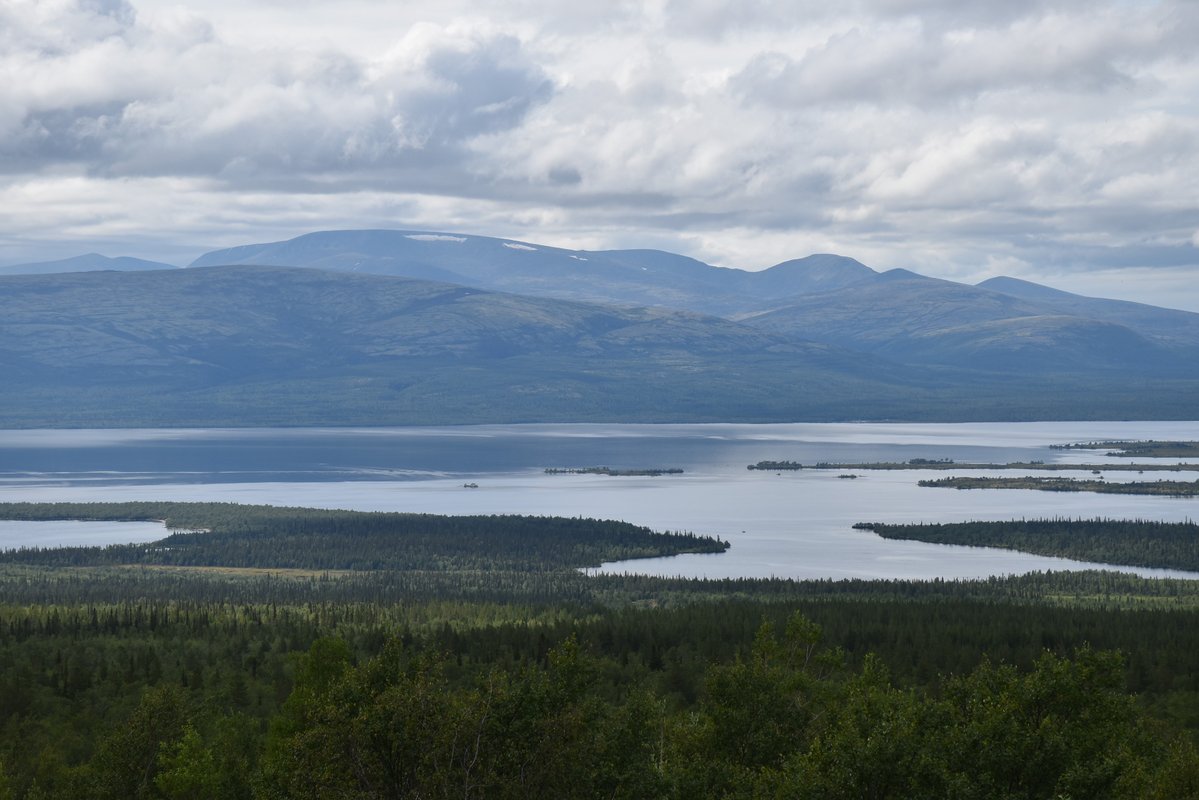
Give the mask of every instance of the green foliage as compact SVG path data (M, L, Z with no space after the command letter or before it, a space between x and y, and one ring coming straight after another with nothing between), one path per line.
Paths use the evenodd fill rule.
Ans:
M1146 715L1199 728L1199 588L1191 581L1150 581L1113 573L1050 573L968 582L695 581L581 574L572 569L304 572L289 576L103 563L108 553L125 551L48 552L73 567L10 562L0 568L0 788L17 798L546 797L581 798L799 797L1189 797L1199 785L1199 756L1192 745ZM427 523L466 552L497 547L487 532L528 532L553 564L569 563L586 519L539 527L524 518L480 518L462 527L434 518L192 504L7 506L7 513L156 517L212 531L170 536L181 553L210 536L211 556L272 559L316 529L298 557L328 558L341 545L356 559L390 531L452 565L434 538L420 539ZM621 527L596 534L602 542L641 532Z
M1199 775L1193 750L1147 722L1140 705L1123 692L1131 682L1159 699L1196 693L1199 626L1192 613L1057 608L951 600L921 602L830 598L782 602L731 600L652 609L583 610L534 622L504 619L487 606L449 605L437 608L214 606L199 604L0 608L0 674L20 691L0 690L0 739L15 797L128 796L186 798L436 796L687 797L983 797L967 791L974 765L986 766L989 784L1027 787L1026 797L1055 787L1078 796L1119 796L1126 786L1187 789ZM1126 647L1132 663L1086 649L1065 656L1088 639Z
M146 690L139 704L124 724L113 729L99 742L96 753L89 765L94 778L95 796L103 800L129 798L144 800L157 797L156 785L160 768L160 753L180 750L183 745L188 716L184 695L176 686L163 685Z
M14 795L11 782L3 760L0 758L0 800L14 800Z

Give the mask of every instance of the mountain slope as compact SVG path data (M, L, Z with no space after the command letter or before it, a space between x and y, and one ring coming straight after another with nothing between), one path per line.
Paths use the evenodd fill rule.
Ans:
M675 311L619 308L505 294L417 280L277 267L229 267L129 273L84 273L0 278L0 368L8 379L0 411L0 422L105 424L108 419L137 423L333 424L395 422L461 422L566 419L772 419L793 414L800 418L843 413L845 398L863 396L907 381L908 371L875 358L817 344L796 342L722 319Z
M779 421L886 420L1187 418L1199 404L1199 380L1142 379L1078 369L1050 374L995 372L940 366L912 367L827 344L805 342L724 319L661 309L631 309L490 292L461 286L383 276L276 267L241 266L141 272L102 272L0 277L0 426L379 425L546 421ZM944 351L969 348L983 330L960 342L943 336L925 347Z
M746 316L742 320L762 329L819 341L837 341L864 350L875 350L912 336L946 328L1004 319L1035 316L1045 311L1041 306L1021 299L948 281L921 276L898 268L844 288L790 300L788 305L767 312Z
M1137 372L1172 372L1175 365L1174 356L1144 337L1122 325L1066 315L1044 315L993 320L918 333L900 344L878 348L881 353L900 352L906 362L966 366L1013 373L1046 372L1055 374L1100 371Z
M1028 299L1056 312L1098 319L1123 325L1155 342L1166 346L1182 348L1193 356L1199 355L1199 314L1126 301L1088 297L1055 289L1023 280L1000 276L980 283L977 287L1017 297Z
M1083 373L1094 370L1125 371L1137 374L1194 374L1197 366L1185 356L1199 341L1198 316L1147 307L1141 318L1125 315L1133 324L1125 324L1082 303L1075 305L1043 300L1044 293L1029 290L1026 297L921 276L906 270L892 270L840 290L801 297L781 308L745 317L741 321L767 331L873 353L904 363L949 365L975 370L1033 373ZM1176 314L1192 318L1172 327L1167 321ZM1152 334L1169 329L1174 338Z
M830 254L816 254L783 262L760 272L744 272L738 277L741 290L752 295L775 302L780 298L835 290L860 283L874 277L878 274L872 269L851 258Z

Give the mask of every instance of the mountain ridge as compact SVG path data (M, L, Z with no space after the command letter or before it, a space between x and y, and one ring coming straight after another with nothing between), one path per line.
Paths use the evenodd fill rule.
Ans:
M625 347L634 347L638 328L661 344L677 342L676 358L688 347L700 348L692 355L707 357L719 350L712 343L723 334L733 341L748 341L746 330L756 330L763 354L820 343L831 362L852 365L851 353L879 359L879 370L951 369L959 382L967 375L991 374L1011 377L1199 378L1199 314L1113 300L1089 298L1011 278L994 278L975 286L924 276L902 267L879 272L849 257L821 253L789 260L757 272L718 267L678 254L653 249L571 250L510 239L431 231L379 230L318 231L290 239L212 251L194 260L183 273L225 265L250 277L270 268L318 269L329 274L431 280L480 292L606 306L608 314L646 308L703 315L703 323L680 316L645 319L610 340L595 339L574 358L598 357L619 338ZM482 342L456 345L508 358L521 341L509 329ZM503 307L516 317L529 316L532 305L492 297L486 304L489 314ZM446 325L418 315L406 316L404 325L426 346L424 324ZM250 337L259 308L246 307L244 321L225 320L227 327L243 326ZM297 342L306 339L305 326L292 322ZM470 329L477 320L459 319L459 331ZM128 342L112 341L113 352L125 352ZM442 344L454 340L451 330L440 330ZM532 340L548 348L551 341L538 333ZM279 359L292 351L281 346ZM320 327L313 317L306 327ZM13 362L14 372L27 366ZM101 266L114 260L91 261Z
M30 262L0 267L0 275L55 274L65 272L92 271L108 270L119 271L174 269L176 265L125 256L109 257L93 252L67 258L47 261Z

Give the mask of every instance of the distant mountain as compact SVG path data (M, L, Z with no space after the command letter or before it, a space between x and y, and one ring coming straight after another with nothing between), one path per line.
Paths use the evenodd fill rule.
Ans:
M192 265L262 264L417 277L536 296L624 305L674 308L727 317L778 335L876 354L904 364L950 366L983 371L1045 373L1099 370L1188 375L1199 370L1199 315L1118 301L1087 298L1013 279L998 278L973 286L926 277L902 268L879 273L851 258L825 253L788 261L757 272L714 267L689 257L656 250L575 251L512 240L441 232L368 230L317 232L286 241L215 251L198 258Z
M1020 293L991 290L992 282L976 287L919 275L899 268L837 290L803 296L778 309L740 317L743 322L771 332L877 354L902 363L947 365L976 370L1027 373L1085 372L1092 370L1125 371L1137 374L1199 375L1199 315L1116 301L1092 300L1027 283Z
M236 266L126 272L88 272L0 277L0 426L349 425L559 421L777 421L879 419L968 419L1187 418L1199 404L1199 376L1137 378L1112 368L1143 354L1144 341L1121 327L1065 316L1021 317L1025 301L994 292L892 273L811 297L830 327L872 354L797 338L792 331L774 331L687 311L618 307L492 292L476 288L397 277L281 267ZM898 309L882 310L902 290L969 306L972 291L992 304L956 330L949 322L964 313L946 313L932 325L913 326ZM891 350L885 338L854 338L850 311L833 312L828 297L848 301L863 291L876 311L861 327L902 331L908 354L923 352L927 366L905 366L878 355ZM1031 356L1012 342L1029 342L1028 330L1040 330L1039 346L1062 367L1051 373L1017 369ZM1108 361L1086 347L1093 338L1107 341ZM783 320L786 309L763 319Z
M279 424L568 420L1072 418L1100 416L1194 416L1188 387L1199 380L1199 314L1081 296L1006 277L971 286L895 269L880 273L848 257L819 253L754 272L716 267L682 255L656 250L575 251L516 240L430 231L360 230L323 232L207 253L185 269L97 255L7 268L31 274L0 278L0 370L6 379L0 422L42 424L86 418L90 424L136 420Z
M101 270L130 271L174 269L173 265L129 257L110 258L96 253L91 253L60 260L19 264L0 268L0 275L41 274L50 274Z
M364 230L317 232L281 242L245 246L211 252L196 259L190 266L247 265L292 266L429 279L521 294L624 305L671 307L724 316L771 307L782 297L847 285L875 273L853 259L824 255L790 261L759 272L720 268L687 257L658 250L582 251L475 235L422 231Z
M631 309L512 295L420 280L279 267L226 267L146 272L65 274L0 278L0 371L7 375L0 424L343 424L610 419L648 420L809 418L843 414L846 398L866 395L908 378L908 371L875 358L817 344L797 342L718 318L671 310Z
M1199 314L1126 301L1088 297L1070 293L1027 281L1008 277L996 277L978 284L980 288L1030 300L1054 312L1102 320L1123 325L1159 344L1180 349L1195 358L1199 354Z
M815 254L806 257L783 262L761 272L742 272L739 277L742 291L753 296L777 302L780 298L834 290L858 284L877 276L876 271L851 258L830 254Z

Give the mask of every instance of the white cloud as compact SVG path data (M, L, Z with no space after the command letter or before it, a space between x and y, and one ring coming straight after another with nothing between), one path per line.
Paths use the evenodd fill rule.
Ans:
M680 250L728 265L763 266L816 250L842 252L877 266L909 266L954 278L1013 265L1070 274L1123 255L1145 268L1182 269L1170 248L1196 244L1199 160L1199 5L1183 0L1144 3L1068 0L855 0L848 3L714 0L568 5L543 0L415 0L400 4L213 0L180 8L175 0L0 0L0 126L0 214L7 252L40 247L54 234L85 241L233 244L334 227L384 226L477 232L571 246L654 246Z
M543 72L522 53L519 40L505 34L416 25L382 58L366 62L346 53L250 49L222 43L202 21L183 13L156 17L157 28L139 24L132 13L121 13L93 29L82 30L50 48L36 39L6 41L0 64L17 78L4 97L2 154L9 173L73 163L91 173L113 176L191 174L213 176L236 187L286 176L291 181L363 170L406 168L414 161L451 163L462 160L464 146L474 138L519 124L529 109L549 98L553 88ZM78 18L95 19L84 4L59 3L58 16L38 23L51 29L75 30Z

